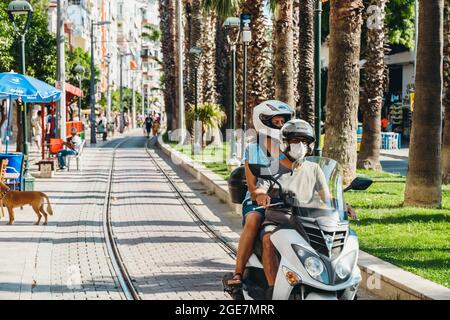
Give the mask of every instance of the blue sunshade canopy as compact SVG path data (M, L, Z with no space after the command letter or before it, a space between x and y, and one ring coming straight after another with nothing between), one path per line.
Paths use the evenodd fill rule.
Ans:
M52 86L51 86L44 82L35 78L16 73L10 72L8 73L0 73L0 98L11 98L16 99L21 97L24 102L31 103L48 103L60 100L61 95L61 91Z

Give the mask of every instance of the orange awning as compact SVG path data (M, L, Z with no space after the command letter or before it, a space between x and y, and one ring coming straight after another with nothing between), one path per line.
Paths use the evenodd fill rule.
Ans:
M73 103L76 97L83 97L83 91L79 88L75 86L68 83L65 83L66 99L66 105L68 106Z

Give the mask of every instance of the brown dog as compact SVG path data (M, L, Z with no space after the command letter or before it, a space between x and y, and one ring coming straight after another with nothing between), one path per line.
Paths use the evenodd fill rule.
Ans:
M38 225L43 215L45 219L44 225L48 225L47 224L48 215L53 215L52 208L49 199L47 195L41 192L29 191L11 191L10 188L0 181L0 204L3 216L3 206L8 209L9 219L8 225L12 225L14 222L14 209L18 207L22 207L25 205L31 205L33 209L38 217L38 219L35 225ZM47 202L47 213L44 209L44 198Z

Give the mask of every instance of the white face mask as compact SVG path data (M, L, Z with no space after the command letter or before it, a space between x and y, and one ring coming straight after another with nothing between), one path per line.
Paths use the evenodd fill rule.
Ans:
M300 143L296 144L290 144L290 147L289 156L296 160L303 159L306 155L308 151L308 147L303 143Z

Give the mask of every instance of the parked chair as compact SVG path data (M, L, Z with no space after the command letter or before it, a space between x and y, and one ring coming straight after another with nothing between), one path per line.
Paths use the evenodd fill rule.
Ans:
M66 159L67 159L67 167L69 172L70 170L70 165L71 159L76 159L77 163L77 170L80 171L82 170L81 158L82 154L86 141L87 140L83 140L82 145L81 143L80 149L77 155L68 155Z
M7 159L3 159L1 160L0 171L0 181L4 183L6 182L6 178L5 178L8 162L8 160Z

